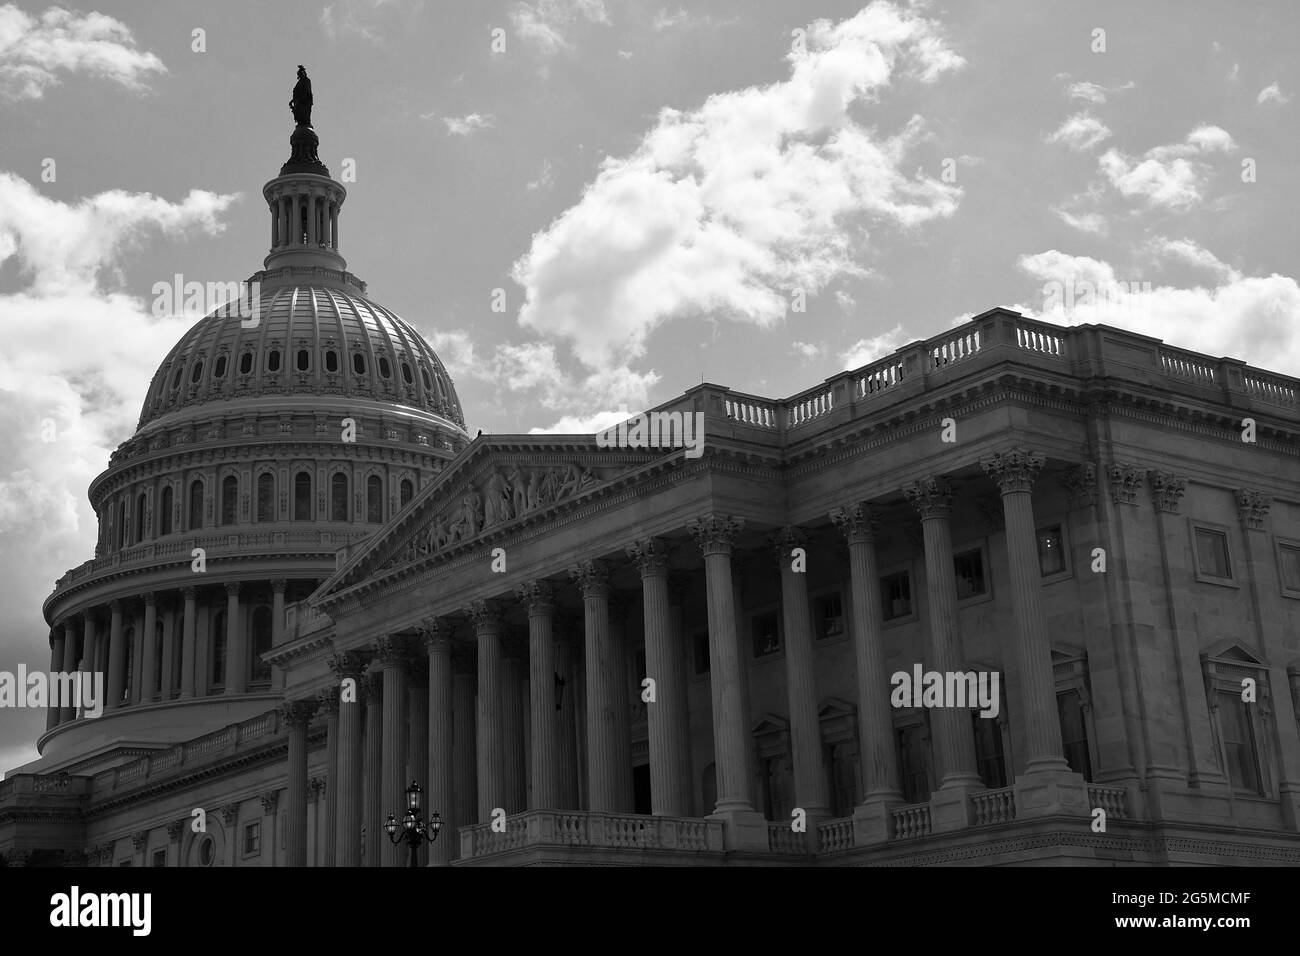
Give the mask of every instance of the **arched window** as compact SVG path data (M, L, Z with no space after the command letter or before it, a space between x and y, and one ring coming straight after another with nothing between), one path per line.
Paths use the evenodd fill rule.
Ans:
M137 496L136 503L135 526L135 534L134 539L136 543L143 542L145 535L146 499L146 494L142 492Z
M271 472L263 472L257 478L257 497L256 520L260 522L273 521L275 516L275 478Z
M400 486L400 499L401 507L405 507L413 498L414 490L413 482L409 479L402 479Z
M312 481L310 473L306 471L301 471L296 474L294 481L294 520L311 520L312 514L311 508L312 488Z
M211 649L210 666L210 681L213 688L223 688L225 684L226 668L226 645L227 641L226 612L224 609L216 612L212 619L212 634L210 644Z
M227 364L227 358L224 354L217 357L214 367L214 378L221 378L225 375Z
M413 384L413 377L411 368L408 362L403 361L401 364L402 374L403 379L406 384Z
M202 375L203 365L202 359L198 359L195 363L192 369L191 376L191 383L197 383L200 379Z
M203 525L204 488L202 480L196 479L190 484L188 526L189 530L200 530Z
M305 372L309 370L310 362L310 358L309 351L305 349L299 349L296 354L296 367L298 371Z
M365 359L363 355L359 353L355 353L353 359L354 372L358 375L364 375L366 371Z
M330 521L348 521L348 480L346 475L340 472L333 475L331 479L330 490Z
M160 498L159 517L159 536L170 534L172 529L173 490L171 485L166 485L162 490Z
M427 368L421 366L420 369L421 377L426 391L432 391L432 382Z
M246 375L251 373L253 365L253 355L251 351L246 351L241 354L239 369L240 374Z
M229 475L222 479L221 490L221 525L229 525L237 522L238 479L235 475Z
M272 645L272 609L265 605L259 605L253 610L251 625L251 652L252 656L250 672L252 683L269 683L271 676L271 665L261 660L261 656L270 650Z
M272 350L268 353L267 362L267 371L274 373L279 371L280 367L280 353L278 349Z
M367 480L366 521L372 523L383 523L383 506L382 481L379 476L371 475Z
M183 374L183 361L177 368L173 378L171 387L173 391L178 388Z
M390 377L390 366L386 357L381 356L378 360L378 367L381 376L386 379Z
M325 356L326 372L334 373L338 371L338 356L337 352L331 350L326 352Z

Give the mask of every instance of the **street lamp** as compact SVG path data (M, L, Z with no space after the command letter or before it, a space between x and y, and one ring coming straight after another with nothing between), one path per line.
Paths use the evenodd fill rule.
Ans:
M409 849L409 867L418 867L418 852L425 840L433 844L444 824L439 812L435 811L427 822L421 817L420 796L423 790L414 780L406 790L407 808L401 823L400 827L393 813L388 814L384 829L394 845L399 845L404 841Z

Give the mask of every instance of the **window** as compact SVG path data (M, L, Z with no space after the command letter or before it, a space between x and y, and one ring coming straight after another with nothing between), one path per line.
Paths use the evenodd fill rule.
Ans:
M985 594L986 590L982 552L979 548L958 554L954 558L954 567L956 578L958 600Z
M306 471L301 471L296 474L294 482L294 520L311 520L311 509L312 481L310 473Z
M147 500L145 493L141 492L137 497L136 501L135 524L135 535L134 539L137 544L144 540L146 527L145 521L147 508L146 504Z
M223 378L225 374L227 366L227 357L223 354L218 357L215 363L214 370L214 378Z
M991 717L981 717L978 709L973 709L972 714L974 731L977 772L983 785L992 789L1007 787L1007 779L1001 727L998 719Z
M814 625L816 629L815 638L819 640L832 638L844 634L844 620L841 593L837 592L816 598L813 603Z
M789 821L793 803L791 758L787 755L783 754L764 758L762 764L764 787L764 803L767 819L774 822Z
M202 528L204 488L202 480L196 479L190 484L189 503L188 528L192 530L198 530Z
M364 356L360 353L355 353L353 357L353 365L355 374L360 375L366 375L366 365Z
M243 856L249 856L258 855L260 852L260 821L253 821L245 824L243 831Z
M238 495L238 477L229 474L221 482L221 525L230 525L236 523L237 519Z
M1041 576L1045 577L1066 571L1063 537L1060 524L1049 527L1038 529L1037 536L1038 552Z
M378 366L380 374L385 379L389 378L391 372L390 365L386 357L381 356L378 360Z
M252 683L270 683L272 667L260 658L272 648L272 609L265 605L259 605L253 611L251 625L251 648L252 658L250 671Z
M342 473L336 473L331 477L330 488L330 521L348 521L348 480L346 475Z
M257 497L256 520L260 522L273 521L275 516L275 478L271 472L263 472L257 478Z
M373 523L383 523L383 508L382 479L378 476L372 475L367 478L366 521Z
M1284 591L1293 592L1290 596L1300 597L1300 546L1278 543L1278 555L1279 573L1282 585Z
M400 504L403 508L412 500L414 492L413 482L409 479L402 479L400 486Z
M182 366L178 367L173 377L172 386L171 386L173 390L177 389L180 383L183 373L183 363Z
M410 365L406 362L402 362L401 365L403 381L408 385L413 384L413 377Z
M251 351L246 351L241 354L239 369L240 374L246 375L251 373L253 365L253 355Z
M299 349L296 354L296 367L298 371L305 372L309 370L310 364L310 354L308 350L304 349Z
M900 772L905 800L911 805L928 801L930 793L929 772L929 746L924 724L919 721L896 729Z
M779 653L781 649L781 643L779 615L775 610L753 616L751 629L754 658L761 658L766 657Z
M198 861L200 865L206 867L212 865L215 859L215 845L212 838L208 836L201 841L198 851Z
M1241 694L1234 691L1219 691L1217 697L1219 726L1229 778L1234 790L1258 795L1262 789L1259 759L1252 722L1247 703L1242 700Z
M166 535L172 533L173 490L171 485L167 485L162 490L160 498L159 523L160 535Z
M829 780L829 791L831 799L833 817L840 818L851 816L857 803L857 776L858 754L856 745L848 740L826 745L824 761Z
M332 373L337 373L339 365L337 351L330 350L325 353L325 361L326 371Z
M913 613L910 589L910 574L906 570L885 576L880 579L882 600L883 620L888 621L909 617Z
M225 610L220 610L213 614L210 665L211 683L214 688L224 688L226 672L226 663L227 623Z
M1082 698L1075 692L1057 694L1058 715L1065 756L1071 771L1082 775L1088 781L1092 781L1092 773L1086 716Z
M267 371L273 373L279 372L280 366L280 352L277 348L269 352L267 358Z
M1232 577L1228 550L1227 535L1223 532L1196 527L1195 532L1196 560L1199 573L1211 577L1228 579Z
M152 867L166 867L166 848L154 850L152 857Z
M420 368L421 378L426 391L432 391L433 387L431 378L427 369L422 366Z
M707 631L700 631L692 636L692 650L695 674L699 676L709 673L710 667L710 660L709 637Z
M192 384L196 383L201 379L203 367L203 362L200 358L193 366L190 379Z

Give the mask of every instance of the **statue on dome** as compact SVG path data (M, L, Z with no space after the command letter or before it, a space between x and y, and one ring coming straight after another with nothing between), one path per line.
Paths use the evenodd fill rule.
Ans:
M297 69L297 82L293 89L290 107L297 125L311 127L311 120L310 116L313 103L311 83L303 66L299 65Z

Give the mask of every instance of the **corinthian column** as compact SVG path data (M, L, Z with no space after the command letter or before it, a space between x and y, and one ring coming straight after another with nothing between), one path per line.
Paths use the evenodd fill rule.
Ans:
M363 767L364 786L361 831L363 835L362 866L379 867L382 861L382 842L388 839L382 828L388 810L382 809L383 793L383 755L384 749L383 682L379 674L365 673L360 684L366 704Z
M477 778L479 823L490 822L492 810L505 807L506 785L502 725L501 611L495 601L480 600L473 603L466 609L475 629L477 642L478 691L477 698Z
M194 697L195 683L196 609L196 587L188 586L181 589L184 602L182 634L181 699L188 699Z
M446 622L432 618L421 623L421 634L427 654L428 670L427 695L427 817L437 810L444 817L444 830L429 848L430 865L448 865L454 857L457 845L456 774L454 759L455 727L451 630Z
M582 593L584 605L586 657L587 729L589 772L588 807L591 812L614 812L619 810L620 790L618 779L618 749L615 687L618 679L609 626L609 596L608 569L602 561L585 561L569 571Z
M453 711L454 753L454 814L448 821L446 834L438 839L450 841L451 852L458 857L460 847L459 828L473 825L476 819L477 797L477 753L476 700L475 689L477 662L476 646L472 643L463 642L453 648L452 654L454 707Z
M324 795L324 819L320 826L323 866L336 866L337 832L337 819L339 804L339 725L340 703L337 687L330 687L318 692L318 706L326 714L327 742L326 771L327 785Z
M70 675L74 674L76 669L78 638L76 623L76 619L69 617L63 625L65 639L62 671ZM77 701L69 699L60 701L60 722L67 722L75 719L77 710Z
M338 700L338 764L337 781L331 779L330 790L338 806L335 815L334 866L359 867L361 860L363 747L363 709L361 679L364 665L354 652L344 652L329 661L336 680L333 692Z
M307 795L308 787L307 764L307 726L316 708L316 700L294 700L281 705L281 714L288 730L287 833L286 865L300 867L307 865Z
M226 695L245 694L247 675L247 645L241 610L240 595L240 584L236 582L226 583L227 601L226 625L227 629Z
M389 813L395 814L399 820L405 811L406 764L405 661L407 650L405 641L395 636L385 636L376 641L377 657L380 663L383 682L383 727L381 805L379 814L374 822L377 837L383 848L381 852L382 866L399 867L406 863L406 849L399 845L394 845L382 831L381 826Z
M143 661L141 669L140 689L137 699L142 703L153 702L155 690L154 678L157 662L157 641L156 637L157 621L156 594L149 592L144 595L145 612L143 634Z
M556 660L553 632L554 605L552 587L545 580L531 580L517 590L518 597L527 609L529 625L530 706L532 793L529 809L560 809L558 715L554 705Z
M126 648L123 635L122 604L120 600L112 600L110 604L110 635L108 689L108 708L115 710L121 707L124 695Z

